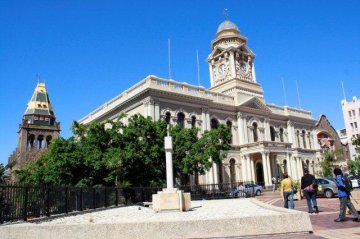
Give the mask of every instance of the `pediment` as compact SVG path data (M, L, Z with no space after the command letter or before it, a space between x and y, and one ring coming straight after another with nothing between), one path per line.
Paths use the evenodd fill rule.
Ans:
M270 113L272 112L261 100L256 97L253 97L249 99L240 104L239 107L245 109L261 111L268 113Z
M214 57L215 56L216 56L221 53L226 49L222 48L224 47L216 46L212 51L208 57L208 59L210 59Z
M253 57L255 57L255 55L246 44L244 44L242 45L236 49L242 53L244 53L244 52L252 56Z

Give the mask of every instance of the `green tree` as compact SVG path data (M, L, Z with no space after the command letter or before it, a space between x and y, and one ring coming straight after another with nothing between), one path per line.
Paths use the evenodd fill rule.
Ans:
M146 118L140 115L130 116L126 125L121 122L125 115L121 115L118 119L100 123L95 122L89 125L81 125L74 121L72 128L74 135L68 139L58 138L51 143L46 153L36 160L28 164L23 169L16 172L16 176L19 182L30 184L72 185L81 186L108 185L159 186L165 183L165 159L164 140L167 125L165 121L161 120L154 122L150 117ZM229 129L221 125L216 129L204 132L202 136L198 139L198 129L182 129L178 127L174 127L171 132L174 138L174 166L176 175L180 176L191 174L202 174L212 166L213 162L220 163L226 155L231 137Z
M334 150L325 150L323 153L323 159L324 159L321 163L320 161L321 170L320 175L322 175L324 177L331 176L334 166L335 163L344 159L342 157L341 149L336 149Z
M227 152L230 148L231 134L230 129L221 124L218 128L205 131L199 139L198 135L199 129L196 128L186 129L176 126L170 131L173 138L174 151L173 156L174 174L178 176L182 184L188 183L187 182L189 174L203 174L210 169L214 162L218 164L226 157Z
M0 184L5 182L5 175L6 167L3 166L3 164L0 164Z

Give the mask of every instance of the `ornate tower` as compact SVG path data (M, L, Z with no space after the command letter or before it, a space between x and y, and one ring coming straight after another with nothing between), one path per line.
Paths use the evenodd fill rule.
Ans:
M29 162L37 158L48 146L51 140L59 136L60 128L60 123L56 122L56 118L46 88L45 83L38 83L32 96L28 104L25 112L23 116L22 122L19 126L18 137L18 145L16 149L9 158L9 163L8 165L12 170L21 168Z
M234 23L228 20L224 20L219 26L216 34L216 38L211 42L212 53L208 56L208 61L210 72L211 86L211 90L232 95L236 95L240 93L247 98L255 96L261 98L263 101L263 90L256 80L254 62L255 54L247 47L247 38L241 35L240 31Z

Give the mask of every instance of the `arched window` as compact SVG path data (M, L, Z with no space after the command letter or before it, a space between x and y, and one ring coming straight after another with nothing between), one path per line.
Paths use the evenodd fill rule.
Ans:
M284 132L283 128L280 128L279 132L280 136L279 134L280 138L280 142L284 142Z
M235 165L235 161L236 160L232 159L230 161L230 180L231 184L237 183L236 182L236 178Z
M217 129L219 125L219 123L217 119L213 118L213 120L212 118L210 123L211 129Z
M305 130L302 130L302 135L303 147L305 150L306 146L306 134Z
M177 114L177 124L181 127L179 128L184 128L185 125L184 124L185 117L184 113L180 112Z
M166 112L165 116L165 120L167 124L170 124L171 114L170 112Z
M35 135L31 134L28 138L28 149L30 149L34 147Z
M257 142L258 140L258 131L257 133L258 129L258 126L256 122L255 122L252 124L253 128L253 136L254 142Z
M37 139L38 141L38 149L42 149L43 147L44 136L43 135L39 135Z
M191 127L194 128L196 127L196 116L192 116L191 119Z
M231 139L230 143L232 144L232 123L229 119L226 123L227 127L230 129Z
M270 131L271 141L275 141L275 130L273 126L270 126Z
M222 184L223 182L223 166L222 162L219 162L218 165L218 173L219 179L218 177L219 181L219 184Z
M48 135L46 138L46 145L47 147L50 143L52 139L52 136Z
M312 148L311 144L312 146L311 140L311 136L309 131L307 135L309 142L309 146L310 150Z

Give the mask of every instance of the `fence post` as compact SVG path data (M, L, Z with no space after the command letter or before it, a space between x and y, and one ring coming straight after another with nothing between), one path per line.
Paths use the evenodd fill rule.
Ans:
M108 188L104 187L104 203L105 209L108 205L107 204L107 189Z
M115 195L116 201L115 203L117 207L119 202L118 197L118 189L116 186L115 190L116 196Z
M66 187L65 190L65 213L68 214L68 187Z
M47 191L46 189L47 193L45 194L47 194L46 199L46 216L49 217L50 217L50 187L47 187Z
M25 186L24 201L24 205L23 216L23 220L26 221L27 221L27 212L28 196L28 186Z
M93 209L96 209L96 188L93 188Z
M84 189L80 188L80 211L83 211L83 190Z

